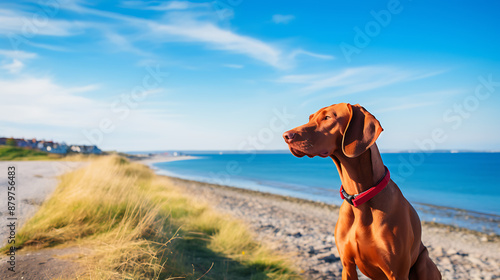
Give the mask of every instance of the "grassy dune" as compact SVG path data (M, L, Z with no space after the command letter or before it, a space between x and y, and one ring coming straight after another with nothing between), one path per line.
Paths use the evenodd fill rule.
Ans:
M93 160L86 168L62 176L60 184L50 199L44 203L35 216L25 224L18 234L18 246L28 246L41 248L55 246L59 244L76 245L91 249L91 253L81 260L87 271L84 278L93 279L200 279L300 279L285 258L277 255L254 241L246 226L240 222L216 212L206 205L184 195L177 189L172 186L167 178L157 176L148 168L116 156L108 156Z
M35 150L24 148L0 145L0 160L50 160L59 159L63 157L61 155L53 154L48 154L50 153Z

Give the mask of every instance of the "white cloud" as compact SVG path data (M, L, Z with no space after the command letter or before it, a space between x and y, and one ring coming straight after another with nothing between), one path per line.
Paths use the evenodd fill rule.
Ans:
M100 86L93 84L78 86L64 86L47 77L20 76L9 80L0 78L0 113L1 132L5 135L19 137L56 138L69 143L89 143L97 140L100 147L108 148L120 146L122 140L119 135L132 134L134 141L156 139L160 136L166 139L170 139L170 132L180 127L178 120L184 117L164 109L171 107L167 104L161 104L162 109L154 109L159 103L149 99L150 96L165 93L163 88L153 89L144 94L149 97L132 105L130 99L125 101L122 94L111 100L101 101L86 97L90 93L100 90ZM102 140L94 134L99 128L100 122L107 119L117 128L112 132L103 134ZM129 113L125 118L123 112L128 109Z
M298 90L303 95L312 95L314 92L314 97L308 99L301 105L303 106L307 104L318 100L329 99L373 90L399 83L412 81L426 78L443 73L445 71L428 72L412 71L386 66L368 66L363 67L347 68L337 72L328 73L293 75L287 75L280 77L275 81L279 83L300 84L304 86Z
M0 50L0 56L2 56L6 59L0 60L1 64L0 65L0 69L4 69L13 74L17 74L21 72L25 65L22 61L30 59L37 57L38 56L34 53L26 52L22 51L4 50Z
M64 87L56 84L49 78L23 77L19 77L11 80L0 80L0 88L2 88L0 95L2 101L0 104L0 121L12 122L22 124L37 124L59 126L79 126L88 124L89 116L101 111L102 107L94 100L74 94L95 90L97 86L88 86L72 88Z
M276 14L272 16L272 21L277 24L287 24L296 18L295 17L294 15L286 15Z
M367 66L363 67L347 68L337 72L332 73L320 74L292 75L283 76L275 81L282 83L298 83L306 85L300 90L306 94L311 94L320 91L336 89L331 95L338 96L347 95L359 92L370 90L397 83L421 79L437 75L444 71L439 71L431 73L422 74L416 71L410 71L387 66Z
M187 22L176 22L176 24L156 24L152 23L150 26L155 33L160 36L170 35L182 40L205 43L210 47L214 49L223 50L246 55L277 68L285 68L289 66L283 59L281 50L259 40L254 38L237 34L231 31L222 29L216 26L211 23L205 22L185 21Z
M10 10L0 9L0 34L11 36L14 34L19 34L28 40L35 35L62 36L69 36L81 32L84 25L81 22L61 20L56 20L47 16L44 12L40 11L40 13L27 13Z
M325 74L300 74L296 75L288 75L282 76L276 80L276 82L281 83L291 83L302 84L311 83L311 82L325 77Z
M121 35L118 33L110 31L106 31L108 32L105 32L105 36L106 40L115 46L115 50L119 50L136 54L136 55L145 56L150 56L150 54L134 46L132 41L131 39Z
M180 10L184 10L198 8L205 8L209 6L209 3L195 3L187 1L170 1L166 2L158 1L125 1L121 4L125 7L130 8L149 10L164 11Z
M326 78L314 81L303 89L305 91L311 93L322 90L332 88L340 88L336 91L338 96L345 95L373 89L399 82L409 78L409 73L399 70L383 67L360 67L358 68L350 68Z
M300 54L322 59L332 59L332 56L312 53L301 49L290 52L270 43L252 37L239 34L231 30L219 27L214 20L213 8L207 3L198 3L171 1L160 5L166 12L161 20L152 20L89 8L75 3L61 7L82 14L88 14L122 22L136 28L135 33L129 33L125 40L134 41L130 38L137 38L139 33L141 40L149 40L155 42L170 42L174 41L200 43L204 44L209 48L248 56L276 68L284 69L293 67L296 56ZM156 1L145 4L135 1L124 3L129 6L140 5L145 9L158 6ZM117 42L118 36L108 36L109 40ZM204 11L193 11L193 9L204 7ZM127 49L133 50L131 43Z
M31 46L48 50L59 52L70 52L71 50L67 48L59 46L47 44L36 43L31 41L27 41L26 43Z
M20 72L24 66L24 64L20 61L16 59L15 59L9 64L5 64L0 67L3 69L5 69L11 73L16 74Z
M229 30L223 29L208 21L200 21L195 14L188 12L177 13L169 23L160 23L156 21L129 16L89 8L73 3L73 5L67 5L63 8L85 14L88 14L121 21L140 29L141 35L150 34L149 39L157 41L180 41L204 43L211 48L219 50L224 50L249 56L277 68L285 68L290 65L282 56L281 50L269 44L254 38L237 34ZM116 41L117 37L112 35L111 39Z
M303 50L301 49L299 49L294 51L288 56L292 59L293 59L299 55L305 55L320 59L328 60L335 59L335 57L330 55L319 54Z
M21 59L19 60L29 59L37 57L37 54L23 51L15 50L4 50L0 49L0 56L3 56L14 59Z

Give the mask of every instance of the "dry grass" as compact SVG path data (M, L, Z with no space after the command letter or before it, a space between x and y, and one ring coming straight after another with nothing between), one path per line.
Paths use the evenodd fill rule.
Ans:
M82 260L87 271L83 278L91 279L164 279L178 277L186 279L291 279L299 278L285 258L277 255L255 242L245 225L240 222L216 212L206 205L187 197L171 185L167 178L158 177L148 168L116 156L95 158L86 168L62 176L60 184L51 198L46 202L32 219L28 221L18 234L18 241L21 245L41 248L63 244L77 244L86 248L92 248L91 253Z

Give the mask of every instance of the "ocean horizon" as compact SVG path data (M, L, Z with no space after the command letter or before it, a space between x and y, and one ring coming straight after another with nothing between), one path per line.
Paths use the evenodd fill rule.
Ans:
M499 179L500 161L500 153L453 151L436 151L428 153L404 152L382 152L383 162L391 172L391 178L398 186L420 215L421 220L451 225L487 233L500 234L500 207L498 202L500 198L500 183ZM244 152L185 151L181 153L197 157L194 159L156 163L152 165L159 174L186 179L253 190L338 205L342 203L339 193L341 182L335 165L330 158L297 158L285 151ZM160 151L152 151L149 153L160 153Z

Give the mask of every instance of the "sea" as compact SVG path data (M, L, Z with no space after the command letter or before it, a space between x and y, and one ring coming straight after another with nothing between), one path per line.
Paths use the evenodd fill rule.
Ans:
M421 220L455 226L490 234L500 235L500 153L460 153L442 152L437 153L411 152L403 153L382 153L383 162L391 172L391 178L399 187L405 196L412 204L419 214ZM188 153L196 159L155 163L152 167L160 174L186 179L253 190L338 205L342 203L339 193L341 184L335 164L330 158L296 158L288 152L264 153L238 153L234 152L204 153Z

